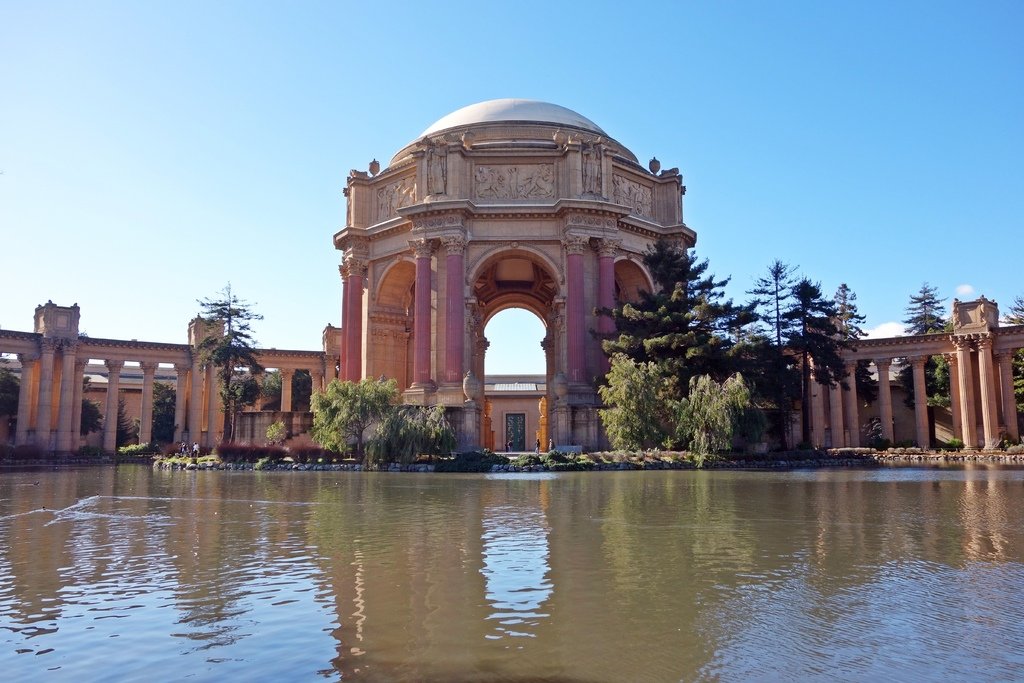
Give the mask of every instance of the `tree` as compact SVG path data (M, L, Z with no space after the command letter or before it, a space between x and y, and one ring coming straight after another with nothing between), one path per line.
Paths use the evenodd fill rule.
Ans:
M0 416L6 416L8 420L9 430L12 435L16 427L18 408L18 400L20 383L19 379L10 369L0 366Z
M260 397L263 410L280 410L282 393L282 376L280 372L271 370L264 373L260 379ZM291 378L292 388L292 411L304 411L310 409L310 399L312 392L312 378L307 370L296 370Z
M154 443L165 444L171 443L174 439L175 430L177 426L175 422L176 390L174 386L157 381L153 386L153 409L151 441Z
M127 414L125 399L119 395L117 405L116 448L138 441L138 428Z
M908 335L920 335L944 332L947 322L942 313L942 303L946 300L938 298L938 290L925 282L917 294L911 295L909 304L905 310L907 317L902 321Z
M864 333L861 326L866 320L865 316L859 313L856 301L858 296L850 289L846 283L841 283L835 294L834 300L837 312L836 323L841 338L851 343L863 337ZM869 369L870 361L862 360L856 362L855 377L858 400L873 403L877 398L877 381L871 375Z
M675 403L673 381L665 377L659 365L653 361L639 362L621 353L616 353L612 358L606 384L598 387L599 396L606 407L597 411L613 448L625 450L640 450L664 446L670 434Z
M80 426L80 435L84 437L91 433L98 431L102 428L103 418L101 407L97 402L83 398Z
M277 421L268 426L266 433L266 437L270 444L277 444L282 442L285 440L287 433L285 425L282 421Z
M723 379L736 370L738 360L733 353L734 342L730 338L730 331L741 328L754 319L752 307L735 305L724 297L724 288L730 279L717 280L707 272L708 260L698 260L695 255L676 242L660 240L649 247L644 259L654 281L656 292L640 291L640 301L635 304L625 304L609 311L616 325L617 337L603 341L604 352L611 356L622 354L639 363L655 362L663 376L677 378L676 391L686 393L691 377L702 374Z
M731 448L734 437L740 435L749 439L760 439L764 424L762 414L753 406L751 393L742 376L738 373L719 384L707 375L692 378L688 396L678 404L677 438L685 444L690 451L701 459Z
M343 452L348 451L350 443L354 443L357 456L362 457L364 450L363 446L367 430L387 415L398 396L397 382L393 379L381 380L366 378L359 382L332 380L325 391L314 395L312 408L313 414L312 434L314 439L326 448Z
M393 407L379 422L373 437L367 445L367 462L389 462L410 463L420 454L438 455L450 453L456 446L456 434L447 419L443 404L429 407L421 406L402 405Z
M249 389L237 370L247 367L249 375L257 375L263 371L256 357L255 341L251 330L250 321L261 320L262 316L252 311L249 304L235 295L229 282L218 298L198 300L202 310L202 318L209 324L219 328L219 333L209 334L197 344L202 367L215 366L220 386L219 391L224 414L223 439L228 442L232 441L234 424L238 413L249 397L245 394Z
M785 334L786 324L784 317L785 312L789 309L793 293L793 275L795 268L776 259L769 265L767 274L755 281L754 289L746 292L754 296L752 303L759 312L759 318L766 323L769 329L769 334L774 334L775 346L781 348Z
M811 381L813 380L831 387L844 384L844 363L839 353L841 349L851 348L850 342L842 338L836 324L837 312L835 304L823 297L819 283L814 283L804 276L792 288L792 303L782 317L790 323L786 340L787 348L800 357L802 424L802 441L808 444L811 440L811 420L810 409Z
M1024 411L1024 349L1019 349L1014 355L1013 367L1014 387L1015 396L1018 407L1018 411ZM1014 300L1004 318L1005 322L1010 325L1024 325L1024 297L1018 296Z

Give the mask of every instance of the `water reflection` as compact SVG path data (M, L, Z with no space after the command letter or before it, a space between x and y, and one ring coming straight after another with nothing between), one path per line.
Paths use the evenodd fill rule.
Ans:
M548 578L549 567L548 528L543 511L509 506L492 506L485 509L483 516L483 566L481 570L486 582L486 598L494 610L489 618L496 621L495 633L487 636L490 640L505 637L536 637L536 629L540 620L548 617L541 607L551 594L552 585Z

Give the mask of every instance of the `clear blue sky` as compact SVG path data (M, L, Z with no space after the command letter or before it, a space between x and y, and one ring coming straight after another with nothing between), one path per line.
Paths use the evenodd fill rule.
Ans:
M92 336L182 342L198 298L214 295L228 281L266 317L255 329L262 346L318 349L322 327L340 320L339 256L330 241L345 217L342 191L348 171L389 157L440 116L468 104L501 96L540 99L564 105L590 118L645 160L653 156L682 170L688 186L684 214L715 274L732 276L731 295L738 299L774 257L796 265L830 293L844 280L856 292L869 329L901 319L908 296L928 280L948 299L984 294L1005 306L1024 292L1021 276L1024 211L1024 3L920 2L494 3L0 2L0 327L28 331L35 305L47 301L82 305L82 328ZM537 341L515 324L503 330L488 327L488 337L513 342L511 350L488 353L488 372L543 370ZM523 347L535 356L515 364Z

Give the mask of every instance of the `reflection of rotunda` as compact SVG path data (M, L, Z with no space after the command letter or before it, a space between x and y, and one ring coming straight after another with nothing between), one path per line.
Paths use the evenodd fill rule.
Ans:
M463 447L490 443L486 397L481 389L488 343L482 332L489 318L506 308L522 308L536 314L545 325L546 389L538 432L559 444L601 445L595 381L607 367L594 331L610 332L611 320L594 312L652 287L641 258L650 242L669 236L692 246L696 234L683 224L679 170L645 170L632 153L590 120L562 106L535 101L507 99L474 104L445 116L427 128L418 140L401 149L382 172L372 163L370 173L352 170L345 192L348 202L346 227L334 236L335 247L342 251L343 299L340 373L344 379L385 376L397 378L407 403L447 405L462 412L453 418Z

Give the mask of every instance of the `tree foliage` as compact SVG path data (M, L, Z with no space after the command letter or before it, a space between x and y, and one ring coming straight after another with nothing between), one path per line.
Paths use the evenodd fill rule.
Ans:
M673 381L665 376L658 364L652 361L639 362L622 353L616 353L612 358L606 384L598 387L600 398L606 407L599 409L598 413L612 446L617 449L638 450L664 446L672 430L674 395Z
M1024 349L1020 349L1014 354L1013 369L1013 375L1014 389L1016 400L1018 407L1018 411L1024 412ZM1024 297L1018 296L1013 301L1004 317L1005 322L1010 325L1024 325Z
M268 426L266 433L266 438L270 444L277 444L282 442L286 439L287 431L285 425L282 421L277 421Z
M199 300L203 320L217 329L199 342L198 347L202 367L214 366L220 385L219 391L224 414L223 439L229 443L232 439L235 419L243 406L252 401L251 391L239 370L246 367L250 376L257 375L263 371L256 357L256 348L250 322L263 317L252 311L249 304L235 295L229 282L219 294L219 298Z
M938 289L924 282L919 292L910 296L909 303L905 310L906 318L902 321L908 335L920 335L944 332L947 322L942 312L942 305L945 300L938 297Z
M137 441L138 437L138 430L137 426L132 419L128 416L124 397L119 395L117 403L116 447L118 448Z
M312 433L315 440L327 449L343 452L349 451L350 444L355 444L355 452L360 458L364 453L364 441L369 428L385 417L398 397L397 383L394 379L378 380L367 378L359 382L332 380L325 391L314 395L312 401L313 422Z
M151 442L161 444L173 443L176 426L175 422L176 390L173 385L162 382L154 382L153 387L153 409Z
M701 374L723 379L735 371L737 363L730 332L750 323L753 319L752 307L737 306L724 298L724 288L730 279L717 279L709 273L707 260L698 260L695 255L676 242L660 240L649 247L643 259L654 281L656 292L640 291L640 302L618 306L610 312L616 326L617 336L604 341L603 348L609 356L621 354L639 363L654 362L662 375L676 379L675 389L685 394L691 377Z
M457 442L455 432L447 419L444 406L438 405L427 407L421 406L402 405L393 407L378 423L374 435L367 445L367 462L372 463L390 462L410 463L420 454L436 455L450 453L456 446Z
M691 378L689 394L678 405L676 436L693 454L704 457L730 449L735 436L742 436L750 440L759 440L764 427L763 416L754 406L749 388L741 375L737 373L720 384L707 375Z
M260 397L263 410L281 410L282 384L283 379L280 371L271 370L264 373L260 379ZM305 411L311 408L312 380L308 370L296 370L292 377L292 411Z
M913 335L933 334L951 331L951 323L943 314L943 299L938 298L938 290L925 282L917 293L910 296L905 312L906 317L903 321L907 333ZM928 405L949 407L949 370L946 360L940 356L930 356L925 365L926 401ZM899 369L898 380L905 393L904 404L912 408L916 400L912 365L904 359L904 365Z
M856 293L845 283L841 283L835 294L834 299L837 313L836 322L840 337L854 345L854 341L865 336L861 325L867 320L858 310ZM869 369L870 361L863 360L856 362L855 377L858 400L872 404L877 398L878 392L878 383L872 376Z
M793 275L796 268L777 259L768 266L767 274L757 279L754 288L746 293L753 295L752 304L759 313L758 317L767 328L769 337L774 337L776 347L782 346L787 324L785 313L790 308L794 284Z

